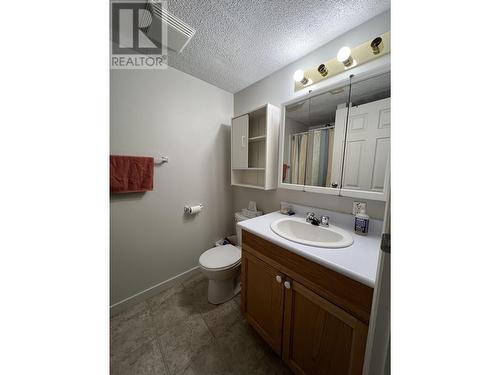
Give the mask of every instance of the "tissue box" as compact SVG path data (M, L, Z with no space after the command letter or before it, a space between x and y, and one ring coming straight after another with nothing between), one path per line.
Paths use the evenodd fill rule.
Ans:
M247 217L250 218L252 218L257 217L263 215L263 212L261 211L254 211L244 208L242 210L242 214Z

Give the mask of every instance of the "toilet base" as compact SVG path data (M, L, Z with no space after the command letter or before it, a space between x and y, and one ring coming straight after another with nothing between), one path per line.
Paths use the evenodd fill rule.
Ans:
M241 291L241 287L239 274L238 277L224 280L219 280L209 279L208 292L208 302L212 304L217 305L228 301Z

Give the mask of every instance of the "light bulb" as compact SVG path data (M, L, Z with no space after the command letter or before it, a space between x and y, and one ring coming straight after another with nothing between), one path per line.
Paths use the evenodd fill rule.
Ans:
M353 61L351 55L351 50L349 47L345 46L338 51L337 56L338 61L342 63L343 65L347 67L351 65Z
M299 82L303 84L301 85L305 85L308 83L308 79L304 77L304 73L302 69L301 71L300 69L296 71L295 72L293 76L293 77L296 82Z
M294 77L293 75L295 81L298 82L302 81L303 77L304 79L304 74L303 70L297 70L296 72L295 70Z

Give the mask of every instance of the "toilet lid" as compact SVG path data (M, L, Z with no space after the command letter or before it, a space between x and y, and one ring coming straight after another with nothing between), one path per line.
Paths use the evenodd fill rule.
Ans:
M226 245L220 246L212 248L206 251L200 256L199 261L200 265L205 268L214 269L225 268L230 266L240 261L241 257L241 250L233 245L228 244Z

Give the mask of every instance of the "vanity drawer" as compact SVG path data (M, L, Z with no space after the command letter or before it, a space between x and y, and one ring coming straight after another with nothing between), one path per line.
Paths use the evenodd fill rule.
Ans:
M315 292L324 298L347 311L365 323L369 322L373 293L373 288L372 288L341 274L309 260L288 250L282 248L243 229L242 234L242 249L247 252L261 259L277 269Z

